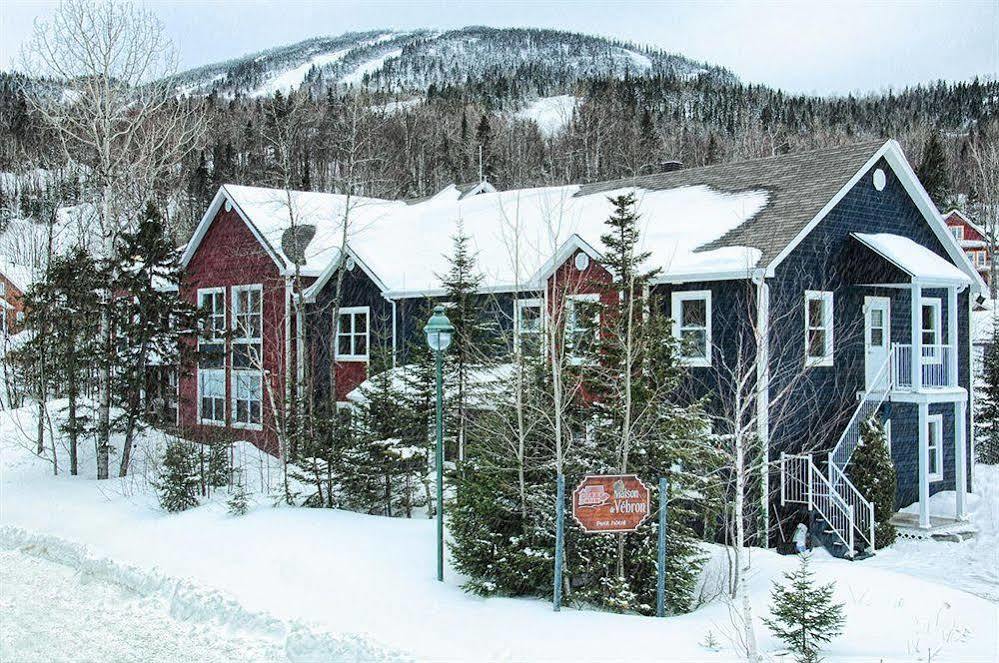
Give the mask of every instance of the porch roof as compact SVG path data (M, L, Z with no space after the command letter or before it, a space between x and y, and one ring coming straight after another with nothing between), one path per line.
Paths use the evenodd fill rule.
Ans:
M947 260L925 247L906 237L887 233L868 234L864 233L853 233L853 237L911 276L913 280L960 285L970 284L971 280L965 272Z

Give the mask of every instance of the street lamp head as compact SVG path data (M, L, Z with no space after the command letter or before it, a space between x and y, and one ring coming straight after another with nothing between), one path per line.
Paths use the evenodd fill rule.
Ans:
M434 312L424 328L428 345L433 352L441 352L446 351L451 344L454 328L450 321L447 317L443 306L439 305L434 308Z

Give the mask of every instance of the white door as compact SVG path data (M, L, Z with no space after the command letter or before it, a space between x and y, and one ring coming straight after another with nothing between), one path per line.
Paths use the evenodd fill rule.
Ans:
M867 390L883 385L888 379L890 368L884 367L889 357L890 341L890 300L886 297L865 297L864 313L865 317L865 386Z

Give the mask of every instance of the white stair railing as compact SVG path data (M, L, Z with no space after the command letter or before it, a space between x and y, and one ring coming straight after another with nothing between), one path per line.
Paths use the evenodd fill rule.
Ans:
M874 507L873 503L867 500L838 467L833 463L829 462L830 484L835 492L853 511L857 533L866 544L871 553L875 552L875 528Z
M894 385L892 367L896 354L896 347L893 346L887 359L879 369L871 386L863 394L857 407L842 434L830 454L830 462L836 464L840 470L844 471L853 452L859 444L861 423L867 420L877 412L890 394Z
M781 504L806 504L809 510L815 510L824 520L840 544L846 546L847 557L855 554L854 535L856 529L854 507L843 500L823 474L814 464L811 456L806 454L790 455L781 453Z

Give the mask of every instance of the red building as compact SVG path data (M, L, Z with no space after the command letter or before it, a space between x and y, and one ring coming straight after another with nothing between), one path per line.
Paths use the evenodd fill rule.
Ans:
M0 335L4 338L19 331L24 315L24 305L23 298L31 282L31 269L6 260L0 260Z
M965 214L955 209L943 214L944 219L948 227L958 241L972 263L976 268L984 281L988 284L990 279L991 258L984 228L973 222Z

